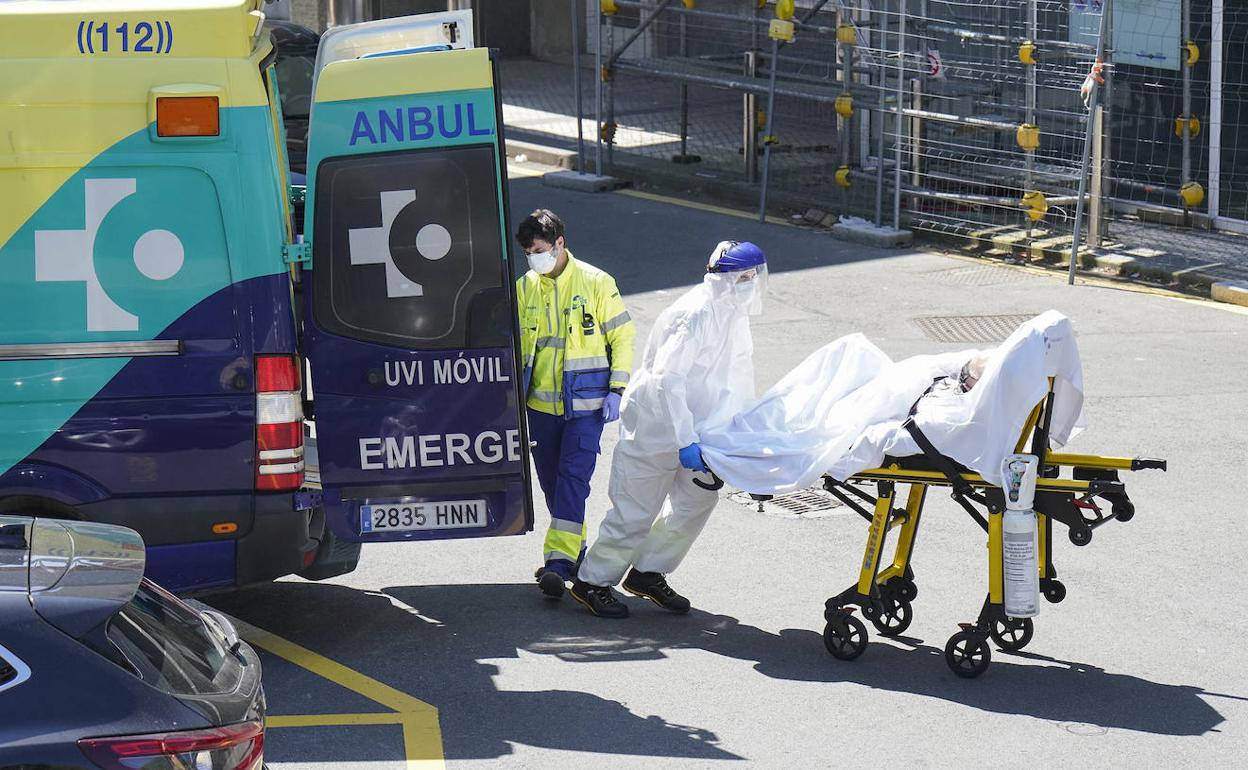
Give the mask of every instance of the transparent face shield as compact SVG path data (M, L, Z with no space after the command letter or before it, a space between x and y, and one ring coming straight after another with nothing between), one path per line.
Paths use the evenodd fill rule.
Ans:
M767 290L768 277L767 268L764 264L746 270L727 273L725 275L731 282L731 289L735 304L744 309L749 315L754 316L761 315L763 308L763 300Z

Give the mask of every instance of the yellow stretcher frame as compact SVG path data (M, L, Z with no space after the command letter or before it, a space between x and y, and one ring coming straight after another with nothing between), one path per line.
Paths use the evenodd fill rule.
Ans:
M844 483L825 476L824 487L870 522L858 579L852 586L826 602L824 640L829 653L842 660L851 660L862 654L867 644L866 626L851 614L858 608L883 636L897 636L909 626L917 589L910 563L929 487L954 487L954 498L988 534L988 594L977 622L961 624L946 646L946 662L958 676L974 677L986 670L991 660L990 638L1006 651L1022 650L1034 634L1032 618L1011 618L1004 615L1003 536L1004 492L979 475L961 468L952 471L946 457L937 469L915 467L914 459L908 458L856 474ZM1051 379L1047 396L1031 410L1014 451L1021 452L1031 438L1031 454L1038 456L1043 473L1036 486L1040 582L1043 595L1053 604L1066 596L1052 561L1054 519L1068 526L1073 544L1088 545L1094 529L1111 520L1128 521L1135 512L1117 471L1167 467L1164 460L1048 452L1048 435L1053 396ZM891 561L881 567L889 532L899 529ZM903 508L893 504L899 499L898 484L909 486ZM877 488L874 498L858 487L873 482ZM1110 512L1105 515L1095 502L1097 497L1109 504ZM987 509L986 518L975 509L973 502ZM1070 469L1072 478L1060 478L1063 469ZM1086 509L1094 512L1091 520L1083 513ZM920 464L930 459L918 457Z

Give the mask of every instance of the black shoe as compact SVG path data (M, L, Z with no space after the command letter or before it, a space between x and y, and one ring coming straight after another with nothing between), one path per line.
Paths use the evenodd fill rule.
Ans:
M565 590L565 582L563 576L557 572L542 566L534 573L541 592L548 597L557 599L562 597Z
M617 597L615 593L610 587L592 585L578 579L573 584L570 593L575 600L582 604L593 614L600 617L617 618L626 618L630 615L628 608Z
M676 593L667 583L663 574L652 572L641 572L632 568L622 584L623 589L639 597L650 600L662 608L675 613L682 614L689 612L691 605L688 599Z

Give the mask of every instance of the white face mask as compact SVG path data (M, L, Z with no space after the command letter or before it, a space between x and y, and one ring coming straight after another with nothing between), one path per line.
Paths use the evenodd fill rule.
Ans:
M745 311L752 316L760 315L762 311L763 297L766 292L767 276L765 266L726 274L727 279L731 281L729 295L734 305Z
M541 275L546 275L553 271L557 263L557 246L548 251L526 254L529 266L535 272Z

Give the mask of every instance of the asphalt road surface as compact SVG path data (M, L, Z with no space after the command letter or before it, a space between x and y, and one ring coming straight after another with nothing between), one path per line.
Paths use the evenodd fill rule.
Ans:
M835 241L826 234L623 193L588 195L553 189L517 167L511 187L512 222L541 205L564 217L573 253L614 274L643 336L659 312L700 278L707 253L721 238L752 239L768 253L772 294L754 328L759 392L824 342L861 331L894 358L977 346L933 340L916 319L950 316L1030 316L1054 307L1072 318L1084 361L1089 428L1069 446L1072 452L1167 458L1170 469L1125 475L1138 515L1129 523L1109 522L1084 549L1072 546L1058 527L1054 560L1070 594L1061 605L1044 605L1026 653L997 652L989 672L974 681L956 678L942 660L945 643L960 622L974 621L986 590L985 536L944 494L931 495L913 561L920 589L914 623L903 637L886 641L874 633L863 657L849 664L829 657L821 640L823 601L856 581L867 524L842 506L796 515L744 506L725 491L705 532L671 583L695 603L690 616L671 616L632 597L626 622L593 618L570 600L543 600L532 580L548 515L538 499L537 531L522 537L365 547L358 571L322 584L291 579L208 600L262 633L271 722L267 759L274 770L435 766L520 768L815 767L1211 767L1248 755L1248 687L1244 585L1248 487L1248 316L1232 308L1107 285L1067 286L1063 277L914 250L881 251ZM591 537L607 506L605 491L615 430L608 429L588 508Z

